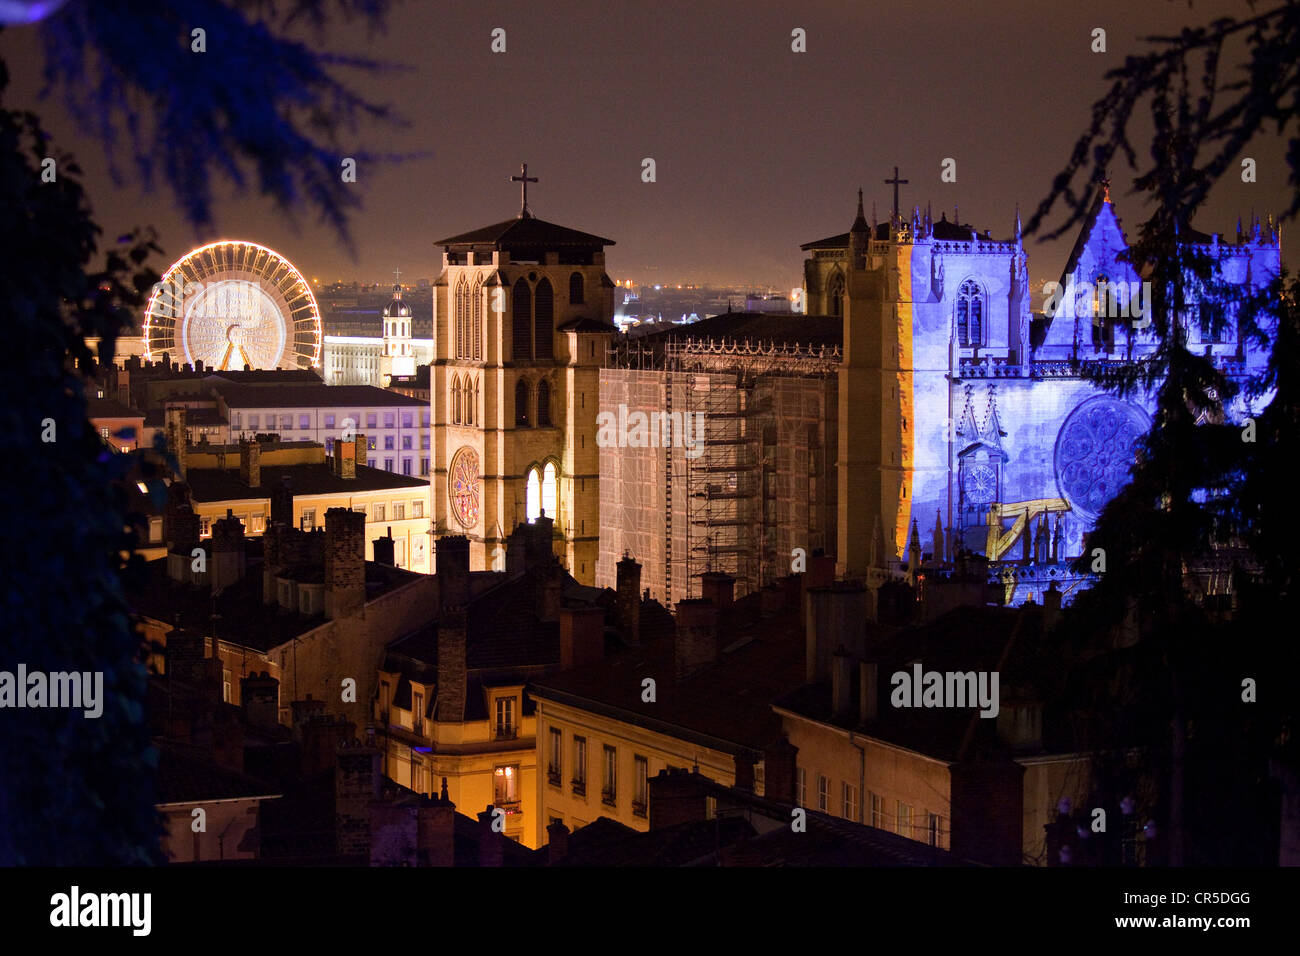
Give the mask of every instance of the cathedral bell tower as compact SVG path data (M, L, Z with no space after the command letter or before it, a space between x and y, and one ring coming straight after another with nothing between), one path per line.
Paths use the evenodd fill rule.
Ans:
M599 410L599 374L613 327L614 285L605 272L605 249L613 241L538 219L528 206L527 186L535 181L525 166L512 180L522 185L521 208L516 218L443 239L443 269L433 288L435 355L431 375L433 533L468 536L473 570L505 570L506 538L518 523L545 516L554 522L554 549L571 574L584 584L594 583L599 527L599 484L596 416Z
M867 580L872 568L882 568L896 561L906 545L909 481L913 445L908 423L912 417L911 244L896 209L882 238L877 239L865 220L860 190L857 215L849 232L844 267L843 323L844 351L839 374L838 547L837 574Z

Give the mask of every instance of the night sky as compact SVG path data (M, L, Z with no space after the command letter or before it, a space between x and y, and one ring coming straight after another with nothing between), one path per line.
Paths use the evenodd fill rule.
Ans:
M383 35L340 22L328 36L332 48L381 58L399 68L382 76L355 74L356 87L410 119L407 129L373 125L355 131L359 146L380 152L430 151L430 157L357 171L365 206L353 219L356 259L308 212L294 226L261 197L225 195L218 205L218 235L264 242L287 256L309 277L387 281L400 265L404 280L435 277L441 265L436 239L508 218L518 213L518 187L507 180L524 160L541 181L529 191L536 216L617 240L607 259L611 276L653 282L769 283L786 290L801 282L801 243L848 230L859 185L885 218L892 196L884 181L896 163L910 183L901 189L904 208L933 201L935 217L959 203L963 220L1006 238L1018 200L1026 217L1045 194L1104 88L1103 73L1140 48L1137 37L1248 10L1246 3L1093 1L1081 6L1035 2L697 2L614 3L578 0L539 4L410 0L396 5ZM70 128L55 94L41 102L40 62L27 28L10 28L0 41L13 78L5 105L36 108L61 145L75 152L85 170L95 211L109 236L145 222L158 227L169 262L206 238L182 221L168 192L114 187L102 164L101 148ZM1262 215L1286 205L1281 142L1270 137L1248 151L1258 160L1258 183L1224 182L1196 224L1203 230L1229 232L1253 208ZM1056 278L1074 235L1051 244L1029 246L1032 279ZM1130 236L1144 209L1116 169L1112 194ZM1090 30L1107 29L1108 53L1090 52ZM506 27L508 52L490 53L490 31ZM957 184L940 183L942 158L957 159ZM806 29L808 53L791 53L791 29ZM642 158L656 159L658 182L641 183Z

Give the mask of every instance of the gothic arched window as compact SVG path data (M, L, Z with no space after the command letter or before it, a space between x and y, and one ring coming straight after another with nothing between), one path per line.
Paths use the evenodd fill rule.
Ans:
M535 357L540 358L549 358L553 357L554 317L553 305L554 295L552 287L548 279L543 278L538 284L535 294Z
M461 396L461 385L459 375L453 376L451 387L451 419L453 424L461 424L462 411Z
M548 381L544 379L539 382L537 392L537 411L536 418L538 427L548 427L552 424L550 404L551 398L551 389Z
M469 409L470 424L476 424L479 393L478 379L475 377L472 383L472 390L467 390L467 398Z
M472 294L473 307L472 312L472 358L477 361L482 359L483 298L483 288L481 276L475 282Z
M529 403L529 384L523 379L519 379L515 388L515 421L516 427L528 427L529 423L528 407Z
M826 305L828 314L837 317L843 317L843 300L845 289L844 277L837 271L827 284L827 300Z
M455 358L468 358L468 333L470 322L470 293L468 284L462 276L457 285L455 299L455 341L453 346Z
M541 506L546 516L555 519L557 512L557 470L554 463L548 462L542 472L541 487Z
M516 362L532 357L531 328L531 295L529 287L525 279L521 277L514 285L512 294L513 340L512 357Z
M569 281L569 299L571 304L584 304L585 286L582 275L577 272L571 274Z
M985 305L983 291L975 279L967 279L959 288L957 298L957 323L958 345L962 347L983 345L983 336Z
M541 487L539 471L535 468L531 468L527 475L525 494L526 519L530 524L540 515L541 501Z

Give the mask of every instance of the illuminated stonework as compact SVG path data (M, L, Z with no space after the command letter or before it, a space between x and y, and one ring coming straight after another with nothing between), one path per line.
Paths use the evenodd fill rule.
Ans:
M1144 411L1129 403L1106 396L1098 396L1084 402L1073 410L1062 425L1055 446L1054 460L1057 479L1061 494L1075 511L1091 520L1096 518L1104 507L1130 480L1129 470L1134 461L1137 441L1150 429L1150 420Z
M195 249L171 266L155 288L147 307L144 324L145 358L152 361L168 353L174 362L199 363L216 370L320 368L322 327L319 307L304 277L284 258L270 249L252 242L224 240Z
M450 467L449 488L450 503L453 515L462 528L469 530L477 528L480 510L480 471L478 454L471 448L463 446L456 454Z

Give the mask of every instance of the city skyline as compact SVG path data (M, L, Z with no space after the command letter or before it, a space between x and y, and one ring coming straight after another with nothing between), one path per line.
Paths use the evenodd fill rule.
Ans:
M275 247L306 274L323 280L404 273L435 278L442 262L436 238L517 215L519 164L536 177L529 203L538 218L612 237L610 273L649 282L760 283L787 290L799 284L800 244L848 229L858 188L883 222L890 212L894 166L904 180L899 204L961 219L999 239L1010 236L1017 204L1026 218L1049 189L1110 70L1141 49L1138 36L1176 31L1186 13L1176 4L1137 9L1110 1L1054 16L1048 34L1028 6L1012 3L956 11L928 2L903 9L859 10L825 2L793 11L776 4L746 5L744 17L672 3L653 12L574 3L557 16L490 3L460 10L404 3L393 7L386 32L373 37L342 20L311 42L382 62L381 72L339 71L362 95L393 107L410 125L367 124L340 137L344 153L419 156L399 162L359 162L356 183L363 205L350 218L356 258L350 257L329 227L303 219L295 225L266 199L216 190L216 223L210 235L190 228L164 188L114 187L103 152L61 107L58 91L41 100L40 45L24 42L21 28L0 34L0 50L12 65L7 103L43 112L57 145L77 155L104 227L114 235L137 225L156 225L167 263L208 239L242 238ZM1238 217L1281 211L1286 206L1281 140L1271 136L1257 142L1258 182L1220 185L1198 220L1202 231L1231 234ZM1026 245L1034 278L1058 276L1074 237ZM1121 217L1136 224L1147 208L1116 169L1114 195ZM636 37L635 56L655 69L608 70L607 60ZM1025 82L1044 73L1072 77L1067 98L1054 83ZM1107 29L1108 52L1092 53L1091 30ZM506 52L491 52L494 25L506 30ZM941 163L956 159L956 183L941 181ZM645 158L655 159L655 183L641 182ZM795 29L805 30L807 53L793 53ZM1231 8L1222 3L1196 7L1208 17ZM126 150L115 158L123 172L132 166ZM464 109L464 96L482 98L481 107Z

